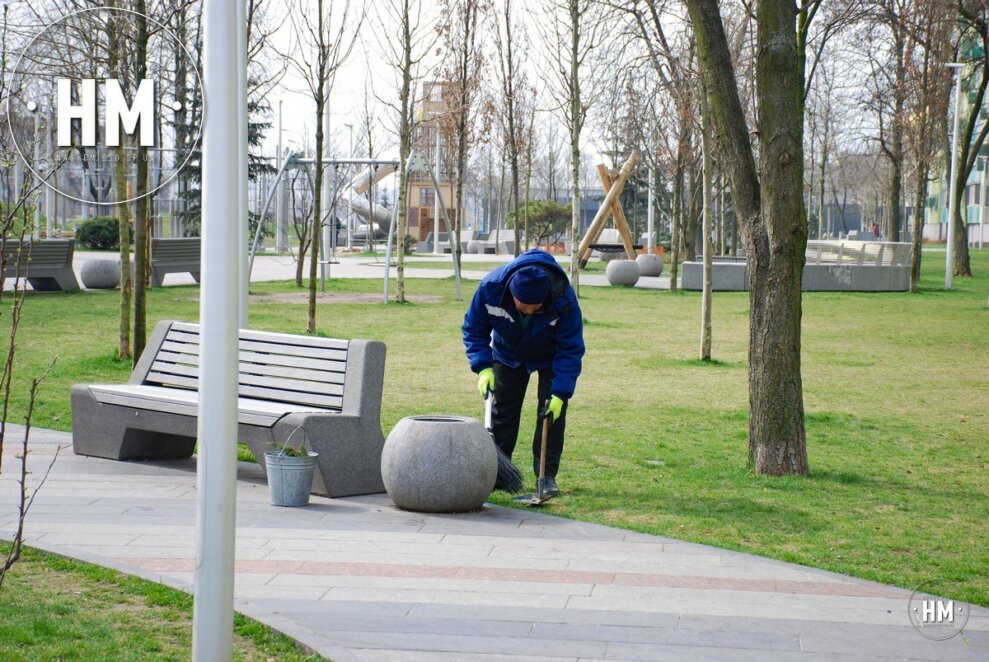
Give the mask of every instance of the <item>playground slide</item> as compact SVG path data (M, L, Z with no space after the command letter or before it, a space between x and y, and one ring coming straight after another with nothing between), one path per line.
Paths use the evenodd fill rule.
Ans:
M370 201L363 194L375 183L393 173L396 168L389 166L381 166L375 169L369 168L358 175L346 184L346 197L354 213L364 219L373 223L376 236L386 233L391 222L392 210L379 203L375 203L373 209L373 219ZM358 234L366 232L366 227L358 228Z

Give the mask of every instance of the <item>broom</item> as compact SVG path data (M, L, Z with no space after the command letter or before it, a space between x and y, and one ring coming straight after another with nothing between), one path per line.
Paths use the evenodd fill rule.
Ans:
M502 490L514 494L520 493L524 485L524 479L522 474L507 455L495 444L492 429L492 414L493 396L490 392L485 395L485 426L491 435L492 442L495 446L498 463L497 477L494 490Z

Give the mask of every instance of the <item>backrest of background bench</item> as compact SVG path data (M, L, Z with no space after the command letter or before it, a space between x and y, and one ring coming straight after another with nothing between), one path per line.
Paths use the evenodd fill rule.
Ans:
M152 262L162 261L175 262L199 262L201 253L201 237L187 237L185 238L152 238Z
M4 244L3 259L5 270L12 273L16 266L18 248L22 251L20 259L20 270L22 275L28 272L28 257L30 251L30 268L35 270L39 268L57 268L67 266L74 240L64 239L41 240L33 242L8 239Z
M246 330L241 330L239 342L239 393L241 397L314 406L321 408L338 410L342 408L349 341ZM198 386L200 338L198 325L176 322L171 325L157 352L144 380L144 384L170 386L195 390Z

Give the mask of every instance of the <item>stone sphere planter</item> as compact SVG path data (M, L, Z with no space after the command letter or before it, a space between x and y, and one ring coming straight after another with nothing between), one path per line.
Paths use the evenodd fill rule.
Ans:
M636 257L636 262L638 265L641 276L656 277L661 275L663 267L663 261L661 256L653 254L643 254Z
M423 512L464 512L479 509L493 490L497 475L497 459L496 450L489 433L480 422L472 418L453 416L411 416L399 421L388 436L382 452L381 471L386 491L398 507L407 510Z
M634 286L640 277L640 273L638 263L634 260L614 260L609 262L606 271L606 277L610 285L623 286Z
M81 267L80 276L83 286L88 289L112 289L119 286L121 277L120 265L119 261L113 260L99 259L101 260L86 260Z

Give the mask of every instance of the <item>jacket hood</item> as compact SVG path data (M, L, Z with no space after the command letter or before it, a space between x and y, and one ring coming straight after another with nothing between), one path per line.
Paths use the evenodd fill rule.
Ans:
M569 280L566 273L552 255L540 249L534 248L524 253L511 262L488 275L485 280L498 286L503 292L507 287L512 275L521 268L529 266L537 266L545 269L549 272L551 293L555 301L560 300L569 284Z

